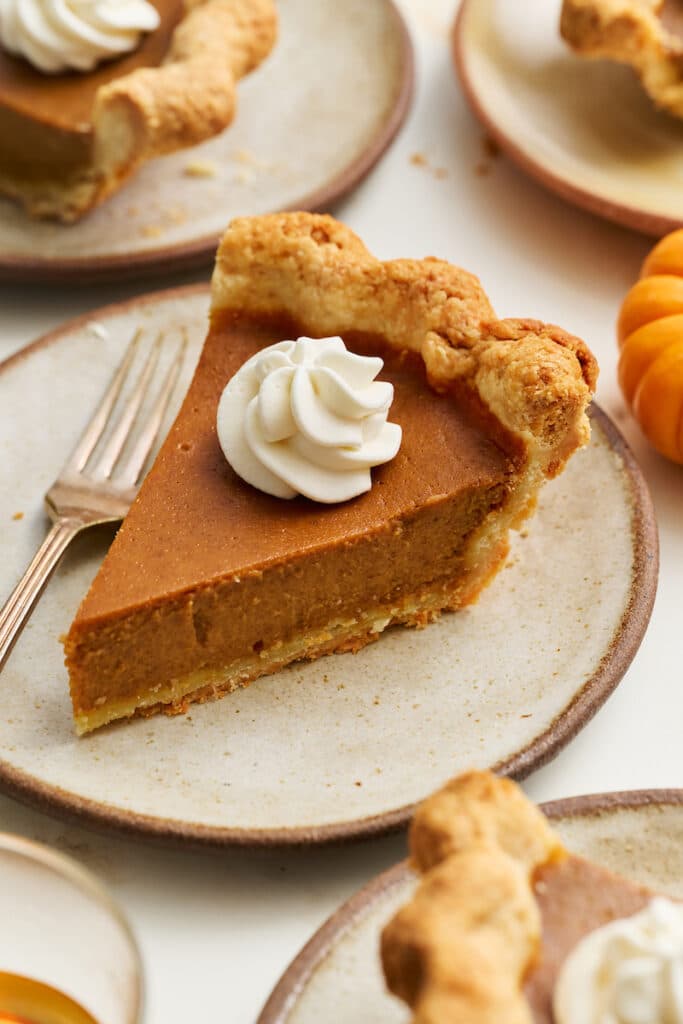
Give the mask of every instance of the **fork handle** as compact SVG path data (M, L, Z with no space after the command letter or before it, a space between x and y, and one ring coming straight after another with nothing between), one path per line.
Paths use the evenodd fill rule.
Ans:
M62 520L54 523L24 574L0 612L0 670L2 669L16 639L21 631L42 591L56 567L63 553L70 542L83 527L83 523L73 520Z

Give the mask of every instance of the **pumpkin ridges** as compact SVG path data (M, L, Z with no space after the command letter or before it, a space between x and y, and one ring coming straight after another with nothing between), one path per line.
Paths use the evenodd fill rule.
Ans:
M644 375L634 395L633 409L647 438L660 453L677 462L683 461L683 453L679 445L680 423L683 412L683 338L679 343L671 345L656 358Z
M626 295L619 314L617 329L619 346L622 346L626 338L643 326L659 319L683 312L683 277L661 274L642 279L635 284Z
M683 277L683 229L679 229L666 236L657 244L644 261L641 271L640 277L643 278L655 275L671 275Z
M670 347L680 344L683 340L683 313L663 318L641 327L626 338L622 346L618 366L618 378L623 393L628 403L633 405L635 392L642 378L656 359Z
M639 281L632 287L624 299L618 317L617 330L620 353L618 363L618 379L622 391L649 442L661 453L676 462L683 465L683 227L661 239L644 261Z

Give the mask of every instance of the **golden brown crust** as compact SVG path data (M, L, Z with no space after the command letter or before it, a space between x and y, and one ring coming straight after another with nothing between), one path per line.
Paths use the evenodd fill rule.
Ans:
M535 471L548 477L556 474L573 451L588 440L589 430L585 410L594 389L597 373L596 362L584 343L560 329L531 320L498 320L476 277L438 259L378 261L348 228L328 216L294 213L236 220L231 224L219 247L212 285L214 313L228 308L259 316L287 314L313 335L338 334L355 330L382 335L393 346L419 352L424 360L430 382L437 390L468 388L505 427L522 442Z
M381 955L388 987L412 1008L414 1024L502 1024L532 1024L532 1015L523 991L524 980L539 952L542 923L532 884L535 870L564 856L563 848L543 817L514 784L487 773L472 772L455 779L421 806L411 826L410 841L414 865L423 875L412 901L400 910L382 932Z
M134 163L198 143L222 131L234 118L236 82L266 58L275 40L276 16L272 0L195 0L175 30L165 62L161 67L141 68L102 87L97 94L94 111L96 145L106 157L113 121L120 119L127 126L120 131L135 139L127 159Z
M564 0L560 25L561 32L566 41L580 54L587 57L606 58L630 65L636 70L646 91L658 106L669 111L679 117L683 117L683 38L670 31L661 15L665 5L664 0Z
M411 858L416 869L423 873L451 856L475 845L483 844L496 846L530 870L548 860L550 854L558 845L558 841L544 816L515 783L487 772L470 772L449 781L443 788L423 802L416 811L410 833Z
M267 56L276 38L276 15L272 0L195 0L175 31L165 63L159 68L141 68L102 87L96 97L93 115L96 173L102 180L103 194L113 189L144 160L196 144L217 134L229 125L234 116L236 83Z

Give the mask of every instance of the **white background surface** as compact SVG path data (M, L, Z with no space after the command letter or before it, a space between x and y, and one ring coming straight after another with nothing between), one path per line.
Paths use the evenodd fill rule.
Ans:
M650 628L636 659L614 696L581 735L551 764L527 781L525 789L537 801L600 790L683 785L680 730L683 715L683 691L679 639L683 616L683 471L650 452L622 403L615 381L616 351L614 324L619 302L635 277L652 241L572 209L522 176L505 158L487 155L481 130L465 106L450 64L448 29L455 8L451 0L402 0L416 44L418 81L416 100L408 123L383 161L355 194L334 211L381 257L438 255L478 273L500 316L533 316L558 323L588 340L602 365L598 398L632 444L652 491L660 526L661 564L659 592ZM333 850L194 854L103 837L57 822L0 797L0 828L51 842L98 872L125 908L140 941L146 968L147 998L146 1024L200 1019L252 1024L276 979L305 940L338 904L369 878L404 855L403 835ZM165 280L134 285L91 288L0 287L0 359L67 318L110 301L176 282ZM209 271L179 280L204 280Z

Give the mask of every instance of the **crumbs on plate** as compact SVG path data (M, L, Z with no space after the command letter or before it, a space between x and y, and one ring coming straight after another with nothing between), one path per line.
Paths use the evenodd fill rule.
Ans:
M410 157L410 163L414 166L423 168L431 173L438 180L442 180L448 177L448 171L446 167L432 165L426 154L419 152L414 152Z
M209 160L195 160L185 165L183 172L187 177L198 178L212 178L217 176L218 169L215 163Z

